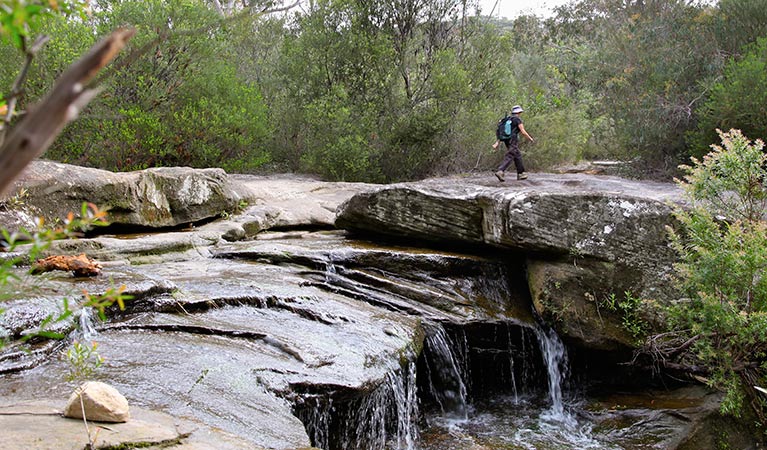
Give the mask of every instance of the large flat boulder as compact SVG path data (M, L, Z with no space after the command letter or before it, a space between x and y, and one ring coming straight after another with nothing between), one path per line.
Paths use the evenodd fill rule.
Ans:
M530 181L499 183L488 177L443 178L386 186L354 196L340 207L336 225L356 233L443 245L473 247L479 252L503 252L510 257L526 261L531 297L538 312L572 343L604 349L630 347L635 343L633 337L621 330L621 316L598 310L600 302L613 295L623 297L627 291L635 296L664 302L676 296L671 277L676 256L669 244L667 227L676 224L672 214L674 206L682 203L681 192L674 184L635 181L612 177L602 177L580 174L533 174Z
M15 183L11 195L19 197L15 203L8 206L3 214L2 225L8 228L33 225L29 219L40 215L50 223L72 212L78 213L83 202L90 202L109 212L108 219L112 224L148 227L167 227L209 219L235 209L242 198L241 194L222 169L195 169L183 167L163 168L154 168L138 171L120 173L47 161L36 160L30 164Z
M107 219L111 224L125 227L161 228L193 223L221 217L229 219L213 225L230 241L251 237L262 231L277 228L334 228L336 208L354 195L372 189L373 185L358 183L331 183L294 175L279 175L267 177L251 175L229 175L220 169L195 169L184 167L152 168L139 171L120 173L47 161L37 160L31 163L14 184L10 193L0 200L0 227L10 231L36 228L38 217L43 217L48 224L64 218L71 212L79 213L83 202L92 203L109 212Z
M587 257L611 261L629 261L636 265L660 259L669 260L672 256L665 229L670 222L671 203L681 201L680 192L673 184L640 182L610 177L600 177L577 174L535 174L533 181L502 184L488 182L488 177L444 178L385 186L356 195L339 208L336 225L344 229L402 238L459 244L486 244L510 250Z

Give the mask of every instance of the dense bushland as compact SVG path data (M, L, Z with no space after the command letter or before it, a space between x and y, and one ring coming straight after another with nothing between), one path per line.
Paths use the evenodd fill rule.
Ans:
M248 7L199 0L93 1L90 15L46 15L37 19L37 28L53 38L36 58L20 102L22 109L45 93L57 75L97 38L121 24L135 25L139 32L116 66L100 79L103 92L53 146L48 158L121 171L164 165L219 166L233 172L302 171L337 180L395 181L493 167L502 155L491 150L495 123L514 103L524 105L526 126L537 143L522 145L527 164L535 171L582 159L610 158L634 162L634 173L668 177L691 155L701 156L716 139L715 128L740 128L751 138L765 138L767 7L764 0L722 0L715 5L678 0L652 2L579 0L558 9L550 19L527 16L504 22L483 16L474 3L454 0L322 0L278 13L260 13L275 4L248 2ZM6 32L1 46L0 91L8 93L22 61Z

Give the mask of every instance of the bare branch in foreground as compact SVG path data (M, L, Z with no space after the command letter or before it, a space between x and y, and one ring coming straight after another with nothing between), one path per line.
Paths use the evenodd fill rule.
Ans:
M99 92L95 89L86 87L100 69L106 66L125 45L135 32L132 28L117 29L109 36L97 44L84 56L65 71L45 98L32 108L28 113L13 129L5 142L0 149L0 194L4 194L13 181L33 159L43 154L66 124L74 119L82 108Z

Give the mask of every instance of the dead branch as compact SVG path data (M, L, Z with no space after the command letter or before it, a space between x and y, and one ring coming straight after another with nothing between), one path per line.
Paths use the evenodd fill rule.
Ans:
M84 254L75 256L59 255L50 256L36 261L32 268L32 274L39 274L55 270L66 271L71 271L76 276L80 277L87 276L87 277L99 275L101 271L101 265L93 261Z
M0 194L5 193L12 182L33 159L40 156L50 145L66 124L74 119L82 108L97 94L98 90L86 87L100 69L109 63L135 32L131 27L117 30L96 45L84 56L65 71L45 98L31 109L25 117L14 127L5 143L0 148Z

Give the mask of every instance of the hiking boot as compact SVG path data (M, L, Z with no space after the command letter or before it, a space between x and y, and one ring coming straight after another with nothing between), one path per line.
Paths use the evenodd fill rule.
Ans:
M517 179L520 180L524 180L528 178L528 177L527 173L523 172L517 174Z
M497 177L499 181L504 182L505 180L503 171L500 170L495 172L495 176Z

